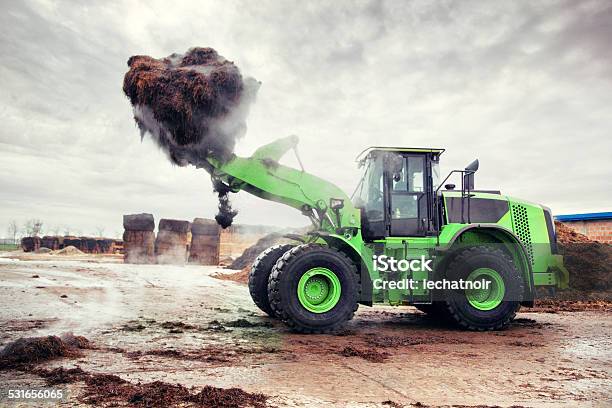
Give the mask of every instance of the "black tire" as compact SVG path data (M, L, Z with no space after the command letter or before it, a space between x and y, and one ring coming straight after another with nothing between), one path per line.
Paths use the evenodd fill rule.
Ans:
M485 246L465 248L459 252L450 263L446 271L446 279L453 280L464 279L474 270L480 268L489 268L498 272L504 282L505 290L503 300L496 308L489 310L479 310L470 304L464 291L455 291L449 290L445 292L445 304L449 317L462 328L475 331L498 330L505 328L514 318L520 306L519 300L522 296L524 288L523 278L510 257L503 250Z
M307 244L297 246L284 254L277 262L273 268L268 282L268 294L271 306L278 317L294 331L304 333L324 333L340 329L345 323L351 319L358 307L358 287L359 277L356 267L350 258L341 252L335 249L315 244ZM332 309L323 313L315 313L308 310L300 303L297 293L298 284L301 278L306 272L315 267L329 268L335 274L340 283L340 298Z
M286 252L295 246L288 244L280 244L271 247L262 252L254 261L249 274L248 283L250 295L255 304L264 312L270 316L275 317L274 312L270 306L268 295L268 280L273 267L279 258Z

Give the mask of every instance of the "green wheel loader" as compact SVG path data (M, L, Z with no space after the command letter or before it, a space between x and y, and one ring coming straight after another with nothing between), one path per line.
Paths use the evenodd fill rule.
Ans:
M567 287L569 277L557 249L553 217L548 208L504 195L497 191L482 191L474 188L474 175L478 168L478 160L461 170L454 170L442 181L439 174L439 162L444 149L375 147L365 150L357 159L364 172L352 197L331 183L306 172L279 164L280 158L290 150L296 150L298 139L292 135L261 147L249 158L234 156L227 162L209 158L206 167L216 183L222 182L233 192L243 191L296 208L313 223L312 230L302 236L291 236L297 243L271 247L260 255L254 263L249 277L249 291L256 305L268 315L279 318L296 332L319 333L336 330L352 318L359 305L386 304L396 306L411 305L428 314L449 320L468 330L501 330L511 322L520 306L532 306L539 286L555 289ZM458 186L448 181L458 179Z

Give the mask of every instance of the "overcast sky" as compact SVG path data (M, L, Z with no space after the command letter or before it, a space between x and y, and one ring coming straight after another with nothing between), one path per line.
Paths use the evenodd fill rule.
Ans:
M206 171L173 166L150 140L140 141L129 102L120 89L128 57L137 53L161 57L196 46L210 46L263 83L248 120L248 131L236 151L246 156L260 145L290 134L299 135L302 160L308 171L332 181L351 194L360 174L354 163L355 156L368 145L446 147L442 162L443 173L480 158L476 187L501 189L503 193L548 205L555 214L612 210L612 1L368 1L353 2L225 1L111 1L65 2L3 0L0 9L0 237L11 219L41 218L47 228L70 226L73 233L90 234L101 225L110 236L121 234L122 213L150 212L159 217L186 219L215 216L217 203ZM298 211L242 193L233 196L240 224L305 225L305 219Z

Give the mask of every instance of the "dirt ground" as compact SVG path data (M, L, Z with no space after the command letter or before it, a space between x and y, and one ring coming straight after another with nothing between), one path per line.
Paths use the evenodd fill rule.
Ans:
M115 257L93 256L75 258L31 255L17 259L0 254L0 345L27 336L57 335L68 332L87 337L96 347L75 358L60 358L38 366L44 368L78 366L87 372L115 374L131 382L161 381L197 390L205 386L235 387L269 396L268 406L349 406L353 407L424 406L509 406L541 407L612 406L612 312L608 310L572 312L521 312L513 325L503 332L479 333L458 331L411 308L362 307L345 331L334 335L295 335L257 309L251 301L246 286L210 277L216 273L232 273L216 267L121 264ZM5 388L45 386L44 380L30 371L0 371L0 382ZM77 396L83 392L83 382L68 384L69 397L61 406L80 406Z

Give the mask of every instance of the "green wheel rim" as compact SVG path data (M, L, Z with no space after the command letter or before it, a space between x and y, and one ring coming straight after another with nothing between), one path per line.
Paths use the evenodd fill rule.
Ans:
M476 309L486 311L494 309L502 303L505 293L505 285L503 279L497 271L489 268L478 268L470 273L465 281L480 281L489 282L488 288L484 287L481 289L470 289L465 291L466 297L469 303Z
M297 294L301 305L307 310L314 313L324 313L334 308L340 299L341 291L341 286L340 281L334 272L326 268L317 267L309 270L301 277L298 283Z

